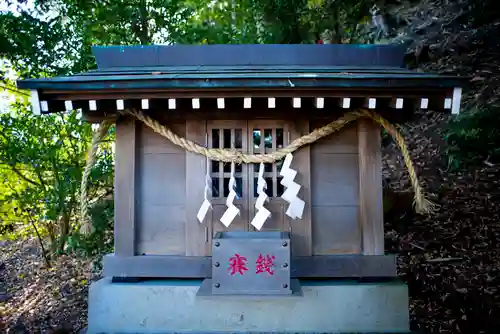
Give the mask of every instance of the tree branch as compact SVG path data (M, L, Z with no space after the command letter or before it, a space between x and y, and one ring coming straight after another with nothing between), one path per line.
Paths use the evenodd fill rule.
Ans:
M46 189L46 185L39 170L36 170L35 168L35 173L36 173L39 180L41 186L45 189Z
M42 255L46 263L47 267L51 268L51 263L47 255L47 253L45 249L43 244L43 240L37 228L33 218L30 211L28 211L29 219L30 222L35 231L36 234L41 247L42 253Z
M1 85L3 86L0 86L0 88L4 89L8 91L28 97L30 97L30 95L22 91L17 89L11 88L5 85Z
M10 166L12 171L15 173L21 178L25 181L33 185L38 186L43 186L35 181L34 181L23 174L13 165L8 165Z

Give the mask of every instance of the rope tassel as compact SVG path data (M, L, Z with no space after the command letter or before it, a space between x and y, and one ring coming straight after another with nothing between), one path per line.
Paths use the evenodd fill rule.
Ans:
M205 181L204 196L204 200L197 214L197 218L200 223L204 223L203 222L207 214L209 209L212 207L210 202L208 199L209 194L210 190L211 182L209 166L210 161L207 157L206 162L206 170Z
M254 218L252 219L251 224L253 226L258 230L260 230L265 222L271 215L270 211L264 207L264 203L269 199L265 191L267 184L263 176L264 172L264 164L260 163L257 182L257 189L258 197L255 204L255 208L258 210Z
M347 125L363 117L369 118L381 125L395 140L401 151L410 177L414 194L414 205L416 213L425 214L431 214L439 207L425 197L423 189L420 184L412 161L403 137L395 127L378 114L365 109L361 109L349 112L328 124L315 130L308 134L296 139L287 146L269 154L247 154L235 150L207 148L179 136L166 127L139 110L133 109L122 110L123 114L131 115L142 122L154 131L169 140L174 144L190 152L203 155L214 161L231 162L233 173L234 163L275 163L303 146L311 144L320 139L340 130ZM94 136L89 152L81 184L80 208L81 216L83 222L82 231L89 232L91 228L88 215L87 183L97 150L97 145L111 125L108 121L104 121ZM231 216L239 214L239 209L232 202L236 196L234 176L230 181L230 191L231 201L227 200L228 208L227 213L232 204ZM297 212L287 212L298 217ZM232 219L225 221L230 224Z
M434 203L425 197L424 192L421 186L407 147L404 139L400 132L391 124L386 119L375 113L363 110L363 115L372 119L380 125L393 137L400 149L409 174L414 193L414 203L415 211L420 214L431 214L438 209L438 205Z
M86 164L84 170L82 178L80 193L80 210L81 226L80 233L87 235L92 232L92 224L90 216L89 218L88 207L89 206L88 199L87 190L89 178L92 168L95 162L98 148L98 144L101 142L108 132L109 129L112 124L110 121L103 121L100 125L98 130L94 132L91 143L89 147Z
M290 168L291 163L293 158L293 156L290 152L286 157L283 164L281 169L280 174L283 178L280 183L287 188L281 196L285 201L289 203L289 207L285 213L288 216L293 219L302 219L302 216L305 205L304 201L297 196L299 192L301 187L298 183L294 182L294 180L297 174L296 170Z
M227 209L224 213L220 220L228 228L237 215L239 215L240 211L233 203L235 198L238 196L235 190L236 188L236 181L234 176L235 170L235 165L233 162L231 165L231 174L228 187L229 189L229 193L226 202Z

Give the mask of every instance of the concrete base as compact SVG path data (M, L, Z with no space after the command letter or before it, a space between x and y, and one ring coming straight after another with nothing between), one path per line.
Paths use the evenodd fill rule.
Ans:
M112 283L110 278L105 278L92 284L89 291L88 334L101 333L128 333L211 332L276 332L280 333L317 332L340 333L409 332L408 290L403 283L367 283L328 281L301 281L303 296L295 298L278 297L259 300L213 298L207 298L196 296L202 280L173 280L151 281L136 283Z

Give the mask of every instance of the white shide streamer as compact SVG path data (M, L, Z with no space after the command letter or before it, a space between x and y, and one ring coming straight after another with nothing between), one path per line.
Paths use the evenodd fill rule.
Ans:
M236 181L234 176L235 170L235 165L233 162L231 165L231 175L229 181L229 192L228 196L226 200L226 204L227 208L220 220L227 228L231 224L234 219L241 211L233 204L235 197L236 199L237 194L235 190L236 186Z
M211 181L209 168L210 164L210 161L207 157L206 162L206 172L205 181L204 196L204 200L197 214L197 218L200 223L204 223L203 222L207 214L209 209L211 208L211 204L209 200L208 201L209 192L211 189Z
M286 212L286 215L293 219L302 219L302 216L305 205L304 201L297 196L299 192L301 187L298 183L294 182L294 180L297 174L296 170L290 168L291 163L293 159L293 156L290 152L285 158L281 169L280 174L283 178L280 183L287 188L282 195L281 198L288 202L289 206Z
M263 176L264 172L264 164L260 163L258 176L257 183L257 189L258 197L255 203L255 207L257 211L255 216L251 222L251 223L257 230L261 229L265 222L270 216L271 212L264 207L264 204L268 198L268 197L265 191L267 184Z

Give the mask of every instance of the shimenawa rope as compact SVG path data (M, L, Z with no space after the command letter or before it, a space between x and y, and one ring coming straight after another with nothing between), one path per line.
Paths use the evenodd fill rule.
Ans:
M176 145L183 148L187 151L203 155L214 161L241 163L273 163L282 159L289 153L293 152L303 146L310 144L339 130L348 124L362 117L367 117L381 125L395 140L401 150L410 178L414 192L414 204L416 212L423 214L428 214L435 210L435 204L426 199L418 178L403 137L395 127L378 114L365 109L361 109L350 112L322 127L314 130L310 133L295 140L286 147L268 154L246 154L235 150L210 148L204 147L177 135L168 128L139 110L133 109L123 110L122 114L129 114L141 121L157 133L166 138ZM88 176L95 159L96 147L107 132L109 125L105 120L99 130L95 132L82 181L81 198L81 216L83 220L82 233L89 233L91 229L91 223L87 213L88 207L88 202L86 190Z
M97 152L99 144L106 135L112 123L106 120L100 123L99 129L94 132L90 146L87 155L87 159L82 178L80 192L80 215L82 222L80 231L84 234L90 234L92 229L92 224L91 219L88 212L88 196L87 194L88 182L91 171L96 159Z

